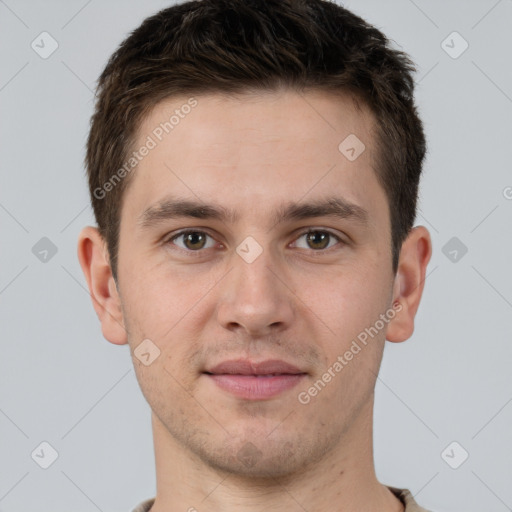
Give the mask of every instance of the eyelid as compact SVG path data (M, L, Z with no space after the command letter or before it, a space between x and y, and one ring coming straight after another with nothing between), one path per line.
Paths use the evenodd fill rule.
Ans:
M183 236L192 233L200 233L205 235L211 238L216 241L215 237L205 228L185 228L183 229L169 234L163 238L163 243L164 245L168 244L181 236ZM200 253L205 251L206 249L200 249L195 251L193 250L184 249L180 247L173 243L176 248L180 250L189 253ZM212 248L207 248L208 249Z
M310 226L296 231L293 235L294 239L289 245L294 243L302 237L312 232L320 232L327 233L336 239L338 243L333 246L326 249L321 249L317 250L311 249L302 249L304 250L308 250L312 253L320 254L329 252L333 249L340 243L346 246L348 242L342 237L329 228ZM207 228L197 227L199 228L184 228L176 232L169 234L163 238L163 244L165 245L182 236L192 233L199 233L203 234L222 244L223 243L217 241L215 237L211 234ZM205 249L192 250L188 249L184 249L173 243L172 245L180 251L191 254L199 255L207 250L215 248L213 247L209 247Z
M329 228L317 227L313 226L306 229L299 230L295 236L293 243L302 237L312 232L317 232L328 233L332 237L336 239L338 243L347 244L347 241L345 240L339 235L330 229ZM319 250L309 249L311 252L320 254L329 252L330 250L335 248L339 244L335 244L335 245L327 249L323 249Z

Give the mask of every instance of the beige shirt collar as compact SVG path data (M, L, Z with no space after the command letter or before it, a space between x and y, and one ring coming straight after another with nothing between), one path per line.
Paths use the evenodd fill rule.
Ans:
M419 506L414 499L411 493L408 489L401 489L393 487L388 486L391 492L392 492L401 500L405 507L405 512L431 512ZM139 504L132 512L148 512L152 506L156 498L152 498L144 501Z

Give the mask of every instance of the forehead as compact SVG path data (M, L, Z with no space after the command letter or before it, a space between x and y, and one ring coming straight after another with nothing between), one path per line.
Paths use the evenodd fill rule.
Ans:
M375 175L374 118L366 107L349 96L316 91L301 94L287 90L276 92L256 92L237 95L207 94L169 98L158 103L140 124L134 150L139 151L144 145L152 148L138 162L126 194L131 196L127 208L133 213L144 210L170 194L208 202L224 202L234 210L254 211L256 205L280 206L284 199L297 202L303 197L318 198L337 191L347 200L356 204L373 203L377 209L384 196ZM266 213L263 207L257 214Z

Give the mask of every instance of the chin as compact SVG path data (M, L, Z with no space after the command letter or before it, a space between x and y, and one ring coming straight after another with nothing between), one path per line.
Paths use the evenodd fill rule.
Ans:
M263 452L258 448L252 442L248 441L238 452L234 453L222 452L203 454L203 461L213 468L224 473L244 478L258 479L263 481L286 477L294 474L300 466L295 459L294 455L285 451L277 452L274 449L271 454Z
M321 447L321 443L317 443L314 447L309 445L304 439L297 439L293 440L280 438L269 439L267 433L258 437L251 435L247 435L243 438L232 439L226 443L213 446L206 444L201 445L196 453L203 461L207 465L216 470L236 477L256 479L261 480L262 484L267 480L275 482L276 478L285 481L287 477L296 476L313 463L321 459L325 452Z

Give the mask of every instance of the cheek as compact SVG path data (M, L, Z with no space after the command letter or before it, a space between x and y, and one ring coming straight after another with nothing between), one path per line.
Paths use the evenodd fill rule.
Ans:
M332 407L332 403L336 403L341 409L352 410L362 404L373 390L381 359L385 340L385 329L371 330L380 319L380 315L386 311L389 283L384 279L382 271L372 271L372 266L366 266L364 271L360 268L333 276L325 284L323 293L317 289L309 298L312 308L322 322L316 321L317 326L323 323L330 328L317 333L317 342L325 355L324 366L314 380L326 378L329 382L318 401L319 406ZM311 321L315 321L315 317L310 314Z
M126 259L124 268L120 273L120 280L122 287L122 300L127 322L133 328L129 331L133 338L148 338L154 340L160 346L168 344L168 340L176 336L176 332L181 332L184 327L197 329L200 325L199 321L191 322L191 318L196 318L199 312L204 309L204 300L218 279L217 272L199 272L193 273L185 267L172 266L164 262L150 265L142 257L140 261Z
M355 264L348 266L339 266L327 272L324 269L318 273L303 278L298 286L298 296L310 310L310 317L313 313L318 317L315 323L323 324L327 333L341 341L350 339L363 329L374 323L386 306L387 286L383 281L382 273L372 271L372 266Z

